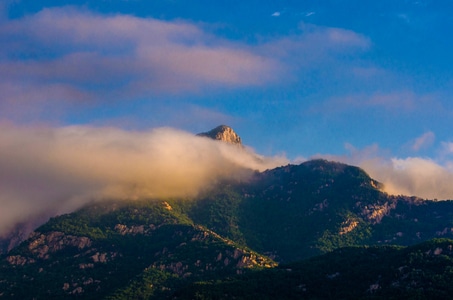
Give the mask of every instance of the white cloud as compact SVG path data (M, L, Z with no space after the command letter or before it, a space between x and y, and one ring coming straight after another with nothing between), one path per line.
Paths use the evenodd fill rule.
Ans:
M409 90L398 90L385 93L383 92L357 93L341 96L335 96L319 104L316 104L311 107L311 111L334 114L353 111L357 112L357 109L381 109L387 112L395 114L421 112L423 113L436 114L446 111L443 106L438 95L432 94L417 94L413 91Z
M253 48L240 43L234 43L211 34L200 25L182 21L167 21L123 15L101 15L75 8L47 8L33 15L0 23L1 58L0 85L12 87L2 93L2 100L7 99L32 102L44 99L79 101L80 97L91 100L98 98L126 98L165 93L177 94L185 92L192 92L211 86L230 87L258 86L273 81L278 72L279 64L271 58L254 53ZM56 86L65 87L69 92L59 89L63 94L55 96L52 90ZM47 93L28 93L38 89L50 91Z
M442 149L444 154L450 155L453 154L453 142L442 142L442 145L443 149Z
M336 54L366 50L372 45L368 38L349 30L302 24L300 32L291 36L264 38L257 44L250 45L245 42L229 40L211 33L209 25L180 20L166 21L150 18L143 18L127 15L103 15L74 7L46 8L38 13L15 19L5 19L0 24L0 86L2 93L0 100L0 117L12 119L27 119L29 115L50 110L66 109L65 104L104 104L133 101L139 99L154 99L156 95L181 95L203 93L217 89L230 89L262 86L275 83L295 81L295 72L309 72L323 67L339 65ZM22 114L19 118L10 117Z
M349 155L342 156L318 155L330 159L361 167L373 178L384 184L384 190L389 194L417 196L428 199L437 199L442 200L453 199L453 186L451 183L453 180L453 161L445 161L441 163L429 158L419 157L404 157L406 158L393 157L375 145L361 149L357 149L350 145L345 146L349 151Z
M435 135L433 132L429 131L430 132L427 132L422 135L414 140L411 146L412 150L414 151L418 151L422 149L430 147L433 143L435 139Z
M42 127L38 128L17 127L11 124L0 124L0 222L0 235L6 233L15 223L43 215L50 216L71 211L82 206L89 201L110 198L131 199L148 197L153 198L186 196L191 197L222 179L245 180L252 170L264 170L288 163L284 157L260 157L249 150L245 150L236 146L196 136L190 133L167 128L161 128L145 132L128 131L112 128L99 128L84 126L77 126L57 128Z
M453 173L449 170L431 159L418 157L410 157L406 158L393 158L391 161L391 169L387 170L380 170L382 178L387 182L387 189L391 192L401 194L415 195L421 197L433 199L453 199L453 188L451 185L453 178Z

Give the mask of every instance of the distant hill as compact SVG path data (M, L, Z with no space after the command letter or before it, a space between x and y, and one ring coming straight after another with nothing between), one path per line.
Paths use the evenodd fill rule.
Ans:
M297 263L282 265L276 268L258 271L220 280L198 282L179 290L172 299L297 299L451 299L453 288L451 284L453 280L453 239L437 239L410 247L385 246L371 247L353 247L339 249L327 254Z

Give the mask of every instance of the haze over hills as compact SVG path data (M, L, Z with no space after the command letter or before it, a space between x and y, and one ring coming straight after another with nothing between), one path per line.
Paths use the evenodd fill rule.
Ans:
M24 299L58 297L95 299L170 298L192 299L196 295L210 299L222 292L223 299L230 295L251 299L259 295L260 286L269 286L269 277L280 294L268 295L271 299L297 297L315 298L339 295L358 297L382 297L408 295L432 296L443 289L453 266L451 255L452 240L445 239L407 248L396 248L388 245L410 246L435 238L453 238L453 201L436 202L415 197L389 195L382 190L382 185L358 167L325 160L312 160L299 164L253 171L244 176L217 178L215 182L207 182L205 188L195 195L182 196L177 194L165 197L143 197L134 200L115 199L89 203L75 212L54 217L34 231L27 240L1 257L0 268L0 299ZM240 143L240 138L229 127L221 126L203 135L219 140ZM348 283L349 294L337 294L344 291L338 285ZM359 269L352 271L343 264L360 265ZM423 284L437 277L437 286ZM351 285L350 278L360 278L360 284ZM257 286L243 284L243 280L251 279ZM414 269L425 271L421 278ZM320 292L315 286L326 286ZM248 151L243 148L233 147L238 151ZM366 271L369 276L360 277ZM395 271L399 277L393 278Z

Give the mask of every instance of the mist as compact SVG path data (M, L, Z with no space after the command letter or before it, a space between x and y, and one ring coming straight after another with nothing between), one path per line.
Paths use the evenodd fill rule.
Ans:
M370 175L383 183L385 191L390 194L417 196L422 198L436 200L444 200L453 199L453 172L446 167L441 165L432 159L419 157L414 157L400 158L394 157L387 160L372 160L360 163L361 166L368 171Z
M133 200L147 198L158 199L168 197L195 197L202 191L208 189L221 180L247 180L254 171L262 171L291 163L285 156L265 157L257 154L249 148L216 141L187 132L170 128L158 128L146 131L130 131L109 127L73 126L55 128L47 126L35 127L20 126L9 123L0 123L0 237L7 235L16 224L38 220L42 222L53 216L74 211L90 202L117 199ZM441 164L432 159L417 157L398 158L385 156L376 146L358 150L350 146L348 155L341 156L321 155L316 156L361 167L373 178L384 184L384 191L390 194L413 195L428 199L453 199L453 193L453 164Z
M73 211L92 201L101 201L105 199L128 199L178 197L192 197L222 179L246 180L255 170L259 171L287 164L288 160L283 157L264 157L254 153L252 149L239 147L171 128L159 128L147 131L127 131L115 128L104 128L84 126L74 126L57 128L43 127L21 127L10 124L0 124L0 131L0 230L0 236L5 235L16 224L37 216L47 215L48 217Z
M379 149L377 145L372 146L362 149L356 149L350 145L346 145L350 153L344 156L322 155L317 156L361 167L373 178L384 184L383 191L393 195L400 195L415 196L431 200L448 200L453 199L453 164L445 159L438 161L430 158L413 156L405 157L400 157L390 156Z

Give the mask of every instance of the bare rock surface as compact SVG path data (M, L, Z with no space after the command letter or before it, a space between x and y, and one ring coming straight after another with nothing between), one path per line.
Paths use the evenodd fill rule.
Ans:
M221 125L207 132L196 134L199 136L212 138L211 139L222 141L225 142L232 144L242 145L242 143L241 139L237 133L230 127L225 125Z

